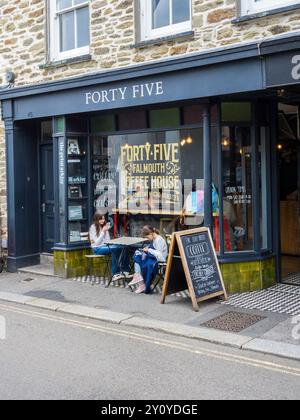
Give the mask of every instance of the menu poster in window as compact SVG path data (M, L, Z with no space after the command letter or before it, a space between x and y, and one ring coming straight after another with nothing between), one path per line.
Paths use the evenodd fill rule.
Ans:
M70 230L70 243L81 242L81 232L76 230Z
M69 206L69 221L78 221L83 219L83 210L82 206Z
M175 211L180 211L181 207L181 161L180 144L177 142L169 142L171 143L155 144L148 143L141 145L127 145L121 146L121 176L122 194L120 207L129 207L128 206L150 211L169 210L170 214Z
M240 186L226 186L225 189L225 199L231 202L235 205L243 205L247 204L251 205L252 203L252 194L247 191L247 187L246 186L242 186L238 185Z
M218 261L209 229L205 228L200 228L173 234L172 241L165 279L163 291L162 303L165 303L166 296L183 291L188 289L190 294L194 310L199 311L198 303L215 297L224 296L227 301L227 295L224 284Z
M116 166L106 157L94 157L92 166L93 174L94 202L94 206L95 210L104 213L111 212L112 210L117 208L117 196L118 176Z
M71 156L77 156L81 154L80 149L78 139L68 139L68 155Z

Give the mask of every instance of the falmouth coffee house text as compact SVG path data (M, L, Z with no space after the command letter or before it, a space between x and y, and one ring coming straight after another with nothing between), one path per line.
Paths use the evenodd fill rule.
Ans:
M150 144L148 143L144 145L125 145L121 147L121 158L122 166L126 172L127 184L127 188L135 188L140 187L147 189L179 189L180 177L180 160L179 143L160 144Z
M148 143L141 145L132 145L126 144L121 147L121 191L122 189L120 209L135 206L145 210L149 209L153 212L160 210L177 211L181 206L181 190L180 186L181 178L181 165L180 150L178 142L164 144L152 144Z
M92 104L107 103L111 103L115 102L124 101L127 99L136 99L148 97L159 96L164 94L164 87L162 81L153 82L142 84L138 84L131 86L118 87L116 88L98 90L90 92L86 92L85 97L86 101L86 105Z

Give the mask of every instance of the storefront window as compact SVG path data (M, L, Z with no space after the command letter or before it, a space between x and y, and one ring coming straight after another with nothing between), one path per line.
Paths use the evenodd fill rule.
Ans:
M151 224L158 228L163 234L168 235L177 230L202 225L204 216L203 146L203 129L192 129L190 130L179 130L120 135L93 137L92 142L93 146L93 174L94 206L95 210L104 213L109 213L114 220L115 234L128 234L139 237L142 226L146 224Z
M55 123L54 132L57 133L64 133L66 128L65 119L64 117L58 117L56 118L55 119Z
M220 138L217 124L218 108L212 107L211 125L212 215L205 218L204 192L205 188L203 149L203 106L198 104L177 108L144 111L130 110L114 114L95 115L88 120L83 118L56 119L54 125L58 131L66 129L66 135L56 134L58 138L59 170L59 221L56 226L60 243L77 244L85 241L93 212L99 212L108 216L113 225L112 236L139 236L143 225L152 225L168 238L173 232L203 226L204 220L212 226L216 250L222 256L235 253L271 250L272 240L269 224L271 219L270 190L270 131L267 118L261 118L255 127L251 125L251 105L240 103L238 111L235 104L222 104L222 119L228 121L222 126ZM147 125L146 129L134 130L134 118L138 115L141 126ZM50 126L45 123L43 127L46 139ZM235 116L241 121L230 121ZM171 129L172 125L184 127ZM120 124L124 130L121 134ZM165 125L169 128L159 128Z
M118 127L119 131L123 131L124 132L132 130L142 130L147 129L147 112L143 110L138 110L130 111L132 110L128 111L123 111L119 113L118 114Z
M203 124L203 114L205 107L205 105L199 104L195 105L189 105L182 108L182 113L183 117L184 125ZM210 111L210 116L211 124L215 124L217 123L218 113L218 108L216 105L212 105Z
M117 206L117 184L118 186L117 168L113 166L113 161L112 157L113 149L108 147L109 139L107 136L94 136L92 139L92 172L93 194L93 205L95 212L100 212L104 214L116 212Z
M53 130L52 123L52 119L48 120L46 120L41 122L41 143L47 143L52 142L53 139L52 134Z
M88 177L87 154L87 139L84 137L77 137L73 136L67 138L68 172L68 218L69 228L68 230L70 243L76 243L85 240L86 233L88 230L89 217L88 206Z
M91 132L94 133L112 132L116 131L116 119L115 115L104 115L102 116L96 116L91 118Z
M223 183L223 202L224 224L224 246L225 252L246 251L253 250L253 203L252 180L252 157L251 134L250 127L229 126L223 127L222 136Z
M150 128L154 129L161 128L173 127L177 127L181 125L180 116L180 109L178 108L173 108L169 109L152 110L149 113Z
M223 123L227 123L231 122L236 123L240 122L244 123L248 122L249 124L251 121L251 103L241 102L233 102L231 103L223 103L222 106L222 119Z

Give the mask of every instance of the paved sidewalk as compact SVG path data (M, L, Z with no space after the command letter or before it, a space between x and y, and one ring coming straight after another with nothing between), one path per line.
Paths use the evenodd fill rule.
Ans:
M55 277L48 277L26 274L14 274L2 273L0 277L0 303L7 302L13 302L58 312L72 314L103 321L158 331L230 346L300 360L300 316L291 316L285 313L278 313L243 307L239 297L237 305L222 305L220 301L214 300L200 305L200 313L193 312L190 299L184 294L168 297L165 305L161 305L160 300L161 296L157 293L150 296L132 294L129 289L122 287L111 287L106 289L103 284L94 285L73 280L66 280ZM259 321L237 333L208 328L204 324L220 316L231 312L259 317ZM295 290L294 295L298 296L300 305L300 289ZM234 297L233 303L238 299Z

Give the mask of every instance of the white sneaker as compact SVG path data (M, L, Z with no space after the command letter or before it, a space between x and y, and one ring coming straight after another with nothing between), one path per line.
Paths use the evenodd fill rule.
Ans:
M124 277L123 275L119 273L120 274L115 274L112 278L112 282L114 282L118 281L125 278Z
M144 293L146 289L146 285L144 284L145 283L141 284L135 292L136 294L140 294Z
M140 283L143 283L144 281L143 277L140 273L136 273L135 275L134 273L133 280L127 285L130 287L131 287Z

